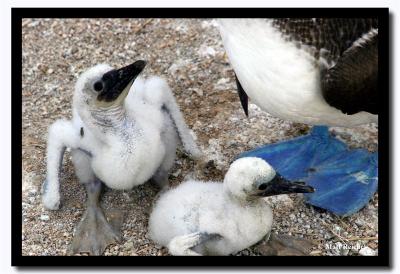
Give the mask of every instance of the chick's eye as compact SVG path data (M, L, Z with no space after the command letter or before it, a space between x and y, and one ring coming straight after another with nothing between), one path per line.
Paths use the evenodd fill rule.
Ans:
M267 184L265 183L262 184L258 186L260 187L257 189L261 190L265 190L267 188Z
M98 92L102 90L103 88L103 83L101 81L97 81L96 83L95 81L93 88L94 86L94 90Z

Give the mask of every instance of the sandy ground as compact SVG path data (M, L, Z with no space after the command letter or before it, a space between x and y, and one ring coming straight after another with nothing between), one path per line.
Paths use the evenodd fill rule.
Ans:
M246 150L263 144L291 138L306 133L309 126L292 123L275 118L261 111L254 105L250 105L250 118L245 118L237 97L233 73L223 49L214 20L160 19L100 19L82 20L24 19L23 24L23 116L22 162L23 182L23 255L65 255L73 236L73 230L84 210L85 192L75 176L68 152L64 160L64 167L61 177L62 208L57 211L44 210L41 203L40 188L45 176L45 155L47 127L58 118L71 118L71 101L75 82L80 73L91 66L103 62L119 68L141 58L148 61L144 74L160 75L167 79L174 92L188 125L197 135L199 144L215 165L198 179L221 180L234 156ZM304 203L301 195L282 195L270 199L275 218L273 228L274 233L309 239L314 245L311 255L376 255L378 246L378 199L377 194L364 209L350 217L340 218L322 210L318 210ZM148 183L128 191L106 190L102 204L105 209L117 208L124 211L125 217L122 229L123 239L121 243L108 246L104 255L168 255L167 250L154 244L147 236L147 221L157 190ZM355 129L330 129L352 147L362 147L372 151L377 151L377 127L372 124ZM171 185L176 185L186 178L194 177L194 162L178 152L178 157L170 176ZM256 255L260 252L257 245L235 255ZM339 247L346 243L354 249L339 248L333 249L327 245Z

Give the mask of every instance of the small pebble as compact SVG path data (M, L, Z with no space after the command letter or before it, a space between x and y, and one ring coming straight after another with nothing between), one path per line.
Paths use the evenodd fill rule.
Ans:
M170 174L174 177L177 177L181 174L182 170L180 169L176 170L174 173Z
M347 249L343 248L343 250L342 248L340 252L341 256L347 256L349 253L349 249Z
M47 215L42 214L40 217L40 220L45 221L47 221L51 218Z
M366 224L365 223L361 218L360 220L359 218L355 220L355 223L358 225L356 226L362 227Z
M124 249L127 251L129 251L133 249L134 245L132 241L129 241L124 244Z
M364 256L375 256L377 255L377 251L372 249L371 248L367 246L368 247L364 247L359 250L359 255Z
M30 189L29 192L30 197L31 196L35 196L37 194L37 190L35 189Z

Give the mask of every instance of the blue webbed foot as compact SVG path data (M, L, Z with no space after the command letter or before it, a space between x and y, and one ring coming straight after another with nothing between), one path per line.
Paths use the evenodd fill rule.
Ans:
M318 207L323 208L336 214L342 216L347 216L356 212L365 206L377 189L378 179L378 153L371 153L364 149L349 149L346 144L330 135L327 127L323 126L315 126L308 135L297 137L290 140L263 146L247 152L242 153L237 157L259 157L267 161L283 176L290 180L303 181L310 185L316 189L315 193L305 194L306 202Z

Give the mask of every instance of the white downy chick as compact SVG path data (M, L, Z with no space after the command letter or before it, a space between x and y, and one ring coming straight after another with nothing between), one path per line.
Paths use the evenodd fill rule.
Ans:
M145 66L145 61L137 61L118 70L104 64L94 66L80 76L76 84L73 102L73 120L58 120L49 127L47 150L47 176L42 189L42 200L45 208L54 210L60 207L60 187L59 176L65 149L70 148L78 180L85 185L87 193L87 209L76 231L72 245L73 252L88 252L100 255L107 245L120 238L117 231L107 221L99 205L102 183L113 189L124 190L144 183L150 179L161 187L168 186L168 173L175 160L177 144L180 139L186 152L194 158L200 158L201 154L186 124L170 89L165 81L159 77L141 78L136 79Z
M273 217L271 209L263 197L287 193L297 193L314 192L313 188L301 182L290 182L283 178L266 162L260 158L250 157L244 157L233 162L225 176L223 184L215 182L187 181L177 187L162 194L155 204L149 220L149 237L160 245L167 246L171 255L228 255L242 250L253 245L270 233Z

